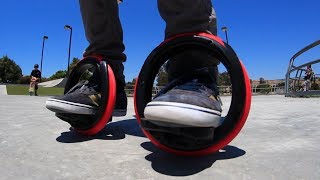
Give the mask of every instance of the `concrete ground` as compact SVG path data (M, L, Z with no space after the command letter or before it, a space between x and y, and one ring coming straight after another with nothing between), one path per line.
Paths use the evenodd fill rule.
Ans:
M320 130L320 98L286 98L282 96L253 96L251 111L248 120L240 134L226 147L218 153L209 156L196 158L178 157L164 152L154 147L142 133L134 117L133 102L132 98L129 99L128 115L122 118L114 118L113 122L107 125L103 131L94 137L84 137L69 130L68 124L55 117L53 113L44 108L46 97L12 96L0 96L0 179L78 179L173 179L177 178L192 179L281 179L320 179ZM228 105L229 97L223 97L224 107Z

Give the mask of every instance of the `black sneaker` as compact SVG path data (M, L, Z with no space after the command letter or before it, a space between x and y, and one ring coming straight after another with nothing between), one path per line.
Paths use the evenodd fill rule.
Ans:
M65 95L61 96L57 96L50 98L46 101L46 108L54 112L59 113L68 113L77 114L92 115L96 113L98 109L100 104L101 96L99 86L92 83L88 81L81 81L72 88Z
M50 98L46 101L46 108L56 113L73 114L93 115L97 112L100 105L101 99L100 87L90 80L91 81L82 81L69 90L69 92L62 96L58 96ZM117 92L115 107L112 116L125 116L127 111L127 98L124 89L119 89ZM63 115L66 116L68 115Z
M148 103L144 111L144 115L147 120L156 124L160 125L164 123L166 127L171 124L176 127L178 126L185 127L216 127L220 126L222 122L221 115L222 110L220 102L217 94L215 89L211 88L212 86L202 83L199 79L194 79L190 81L181 85L178 85L172 89L166 92L160 92L152 101Z

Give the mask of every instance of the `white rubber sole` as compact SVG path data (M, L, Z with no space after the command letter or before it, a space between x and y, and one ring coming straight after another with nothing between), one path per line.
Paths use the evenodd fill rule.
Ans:
M144 111L145 118L152 122L153 121L172 123L176 124L180 124L184 126L203 127L219 127L222 123L221 112L206 108L201 107L199 106L181 103L171 102L164 102L156 101L148 103Z
M49 98L46 102L46 108L52 111L57 112L69 113L80 114L92 115L95 114L98 109L98 108L93 107L88 105L77 103L60 100Z

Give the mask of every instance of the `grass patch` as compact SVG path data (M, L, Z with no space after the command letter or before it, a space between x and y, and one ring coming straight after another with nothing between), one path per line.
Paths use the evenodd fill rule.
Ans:
M29 95L29 86L27 85L8 85L6 86L7 90L7 94L10 95ZM39 87L38 92L37 92L39 96L50 96L63 95L64 89L65 88L49 87Z

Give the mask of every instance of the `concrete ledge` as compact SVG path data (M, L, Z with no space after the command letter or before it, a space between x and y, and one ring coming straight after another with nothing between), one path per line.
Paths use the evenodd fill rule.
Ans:
M0 85L0 95L7 95L7 92L6 85Z

